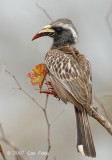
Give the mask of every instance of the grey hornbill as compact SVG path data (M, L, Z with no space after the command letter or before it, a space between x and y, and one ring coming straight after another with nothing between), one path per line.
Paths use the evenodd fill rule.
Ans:
M49 36L53 38L53 43L50 50L47 53L45 57L45 63L48 74L51 81L51 83L57 95L64 103L71 102L74 106L76 115L77 131L77 150L83 155L92 157L96 157L96 153L92 136L90 126L89 127L88 115L90 115L91 117L92 112L91 110L93 106L92 97L92 82L91 67L89 62L84 55L80 54L78 50L76 49L74 45L76 44L78 38L78 34L74 26L70 20L68 19L59 19L49 24L51 25L46 26L39 32L34 36L32 40L44 36Z

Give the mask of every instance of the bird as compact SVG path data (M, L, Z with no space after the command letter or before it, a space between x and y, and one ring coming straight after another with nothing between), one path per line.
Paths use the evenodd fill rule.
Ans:
M92 84L92 78L91 65L88 59L82 54L77 50L75 46L78 41L78 33L76 29L71 20L70 20L66 18L61 18L63 19L58 19L46 26L35 35L32 40L34 40L40 37L47 36L51 37L53 40L50 50L46 53L45 58L45 65L47 73L49 76L50 80L55 92L57 95L59 99L60 99L66 104L69 102L73 104L74 106L76 116L77 136L77 150L82 156L95 157L96 157L96 152L92 135L89 123L88 117L93 115L92 114L93 103Z

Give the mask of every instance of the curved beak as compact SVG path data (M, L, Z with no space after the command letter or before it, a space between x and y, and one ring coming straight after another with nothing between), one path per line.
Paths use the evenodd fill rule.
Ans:
M55 30L51 28L52 26L53 25L50 25L46 26L33 37L32 41L40 37L45 36L53 36L55 34Z

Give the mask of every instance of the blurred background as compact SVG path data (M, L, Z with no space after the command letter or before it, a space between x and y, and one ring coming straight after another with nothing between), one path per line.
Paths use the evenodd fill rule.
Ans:
M43 107L45 104L45 95L39 94L37 90L33 90L27 75L27 73L31 72L32 68L38 64L43 62L45 54L49 49L52 43L52 39L45 37L32 42L31 39L43 26L47 25L51 22L42 11L37 7L36 3L42 6L54 20L61 18L67 18L71 19L78 31L79 35L79 40L76 46L80 52L86 55L92 65L93 79L93 88L94 94L98 96L100 100L104 103L106 107L112 111L112 97L105 97L101 98L102 94L112 93L112 0L60 0L11 0L0 0L0 74L0 121L8 138L14 142L18 146L22 147L23 150L28 151L35 152L36 154L30 157L34 160L44 160L46 156L39 155L37 151L47 151L47 127L44 115L40 108L35 105L28 97L18 90L12 88L17 88L17 85L12 77L2 71L5 65L7 70L14 74L21 85L29 94L35 97ZM76 131L74 109L72 105L68 103L68 107L64 113L54 124L51 128L51 143L52 147L50 153L49 160L53 160L55 156L57 160L89 160L92 158L86 158L77 153L76 148ZM96 160L112 160L112 138L106 130L94 119L90 118L90 122L96 148L97 156ZM50 95L48 105L48 113L49 121L51 121L55 115L61 111L65 107L64 103L51 96ZM1 143L8 160L14 160L13 156L8 156L7 151L11 150L2 141ZM99 110L103 114L100 107Z

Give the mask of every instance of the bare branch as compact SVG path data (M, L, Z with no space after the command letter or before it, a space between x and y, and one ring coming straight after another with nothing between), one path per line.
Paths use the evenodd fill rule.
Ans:
M48 98L48 96L50 95L46 94L46 100L45 107L43 111L44 111L44 114L45 116L48 129L48 151L46 152L48 152L46 156L46 160L48 160L49 154L51 148L50 135L50 125L47 114L47 110Z
M15 81L19 88L17 89L21 91L31 99L32 99L33 102L37 105L43 110L45 109L35 100L35 99L22 88L15 76L11 74L8 70L5 69L5 70Z
M45 107L45 111L47 109L48 99L49 95L47 93L46 95L46 100Z
M112 119L110 119L109 114L108 114L106 109L105 108L104 104L95 96L94 97L95 101L100 105L104 113L107 120L111 123L112 123Z
M7 160L7 158L6 158L2 148L0 144L0 152L4 160Z
M96 119L108 132L112 135L112 125L107 121L109 120L107 120L97 112L93 109L92 110L92 117Z
M17 151L23 151L23 149L19 147L17 147L14 143L15 143L8 140L8 138L5 136L4 130L3 130L2 124L0 124L0 132L1 132L1 137L0 138L0 140L7 144L9 146L10 146L13 151L17 152ZM17 160L19 159L19 160L23 160L24 159L23 156L28 160L33 160L27 154L26 152L23 153L23 155L15 155L15 158L17 158ZM2 150L2 156L4 156L3 158L4 158L4 160L7 160L4 153L3 153L3 150ZM5 157L5 158L4 158Z
M53 20L46 10L44 9L36 2L36 6L40 9L42 10L42 11L52 23L53 21Z
M53 124L65 111L68 107L67 105L66 105L63 110L56 115L53 119L52 121L51 119L50 125L54 125Z

